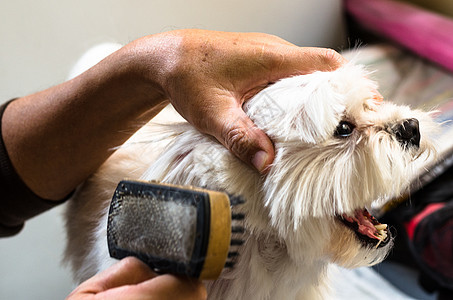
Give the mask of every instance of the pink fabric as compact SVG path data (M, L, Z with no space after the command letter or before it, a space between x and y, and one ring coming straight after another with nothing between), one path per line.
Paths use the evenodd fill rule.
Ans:
M445 206L445 203L432 203L430 204L429 204L420 212L410 220L404 224L406 228L408 236L410 240L413 240L414 235L416 229L418 225L424 218Z
M404 3L388 0L344 0L346 10L360 23L366 28L391 39L410 49L421 56L431 60L453 72L453 20L443 16L422 9L416 6Z

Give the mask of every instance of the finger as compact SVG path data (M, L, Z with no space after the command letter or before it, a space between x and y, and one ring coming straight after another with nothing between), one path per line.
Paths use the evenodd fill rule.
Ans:
M117 287L125 285L133 285L156 277L157 275L153 272L142 262L136 258L132 257L127 257L116 264L93 277L79 286L78 290L84 290L94 294Z
M324 48L306 47L301 50L305 53L306 60L310 60L313 62L312 69L322 71L331 71L336 69L340 67L348 62L345 58L336 51L332 49Z
M257 169L260 172L265 172L266 168L271 164L275 156L273 144L267 135L253 123L240 107L233 107L221 115L225 116L223 119L215 118L211 128L215 131L211 133L234 154L243 161Z
M142 283L137 286L137 294L153 294L153 299L170 300L182 299L193 300L207 299L207 292L205 286L201 282L197 280L179 277L167 274L168 275L162 275Z
M180 299L189 300L202 300L207 298L207 291L203 284L197 280L178 277L166 274L168 275L161 275L154 278L135 285L127 285L107 290L96 295L100 299L141 300L150 299L169 300L176 300Z
M270 77L269 81L272 82L285 77L312 73L318 71L332 71L347 63L347 61L344 57L334 50L325 48L287 46L283 46L278 52L274 50L269 53L270 62L267 64L270 66L269 71Z
M273 144L267 135L252 122L242 109L242 102L228 94L218 93L216 100L211 102L220 104L214 107L209 105L204 105L194 114L186 114L187 120L199 130L214 137L228 149L237 157L260 172L265 173L268 167L273 161L275 153ZM204 116L202 119L198 116Z

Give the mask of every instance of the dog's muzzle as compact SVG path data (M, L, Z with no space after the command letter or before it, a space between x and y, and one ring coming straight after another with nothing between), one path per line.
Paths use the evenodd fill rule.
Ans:
M354 231L357 237L364 245L369 247L380 248L385 246L389 243L392 238L392 234L389 230L387 224L382 224L375 218L369 213L367 209L357 209L351 214L343 214L337 217L341 222L353 231Z
M397 140L406 148L413 146L418 148L420 144L420 138L419 121L414 118L404 120L404 121L399 124L395 125L393 129L395 133Z

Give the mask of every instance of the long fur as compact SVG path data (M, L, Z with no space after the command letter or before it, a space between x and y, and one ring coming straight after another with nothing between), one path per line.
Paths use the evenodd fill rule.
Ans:
M237 209L246 214L246 232L235 269L224 271L218 280L207 283L210 299L323 299L328 293L327 269L333 263L350 268L375 264L383 260L391 247L391 243L379 248L367 246L357 238L356 234L339 221L337 217L369 206L373 203L402 193L434 150L433 144L428 138L436 126L428 113L385 102L379 103L374 100L375 83L368 79L362 67L349 64L333 72L321 72L284 79L265 89L245 104L244 109L257 126L266 132L275 144L276 157L268 173L262 176L238 159L211 137L201 133L185 122L158 125L150 123L144 127L113 155L79 190L68 206L66 214L68 237L66 259L71 263L75 279L80 282L109 266L115 261L109 258L106 241L106 224L109 202L118 181L124 178L137 178L204 187L241 195L247 200ZM420 124L421 138L420 147L403 147L394 134L394 125L410 118L417 118ZM356 126L351 136L343 138L333 135L339 123L346 120Z

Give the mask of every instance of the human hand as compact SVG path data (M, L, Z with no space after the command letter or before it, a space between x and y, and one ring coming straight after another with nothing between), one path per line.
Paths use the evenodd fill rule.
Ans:
M122 260L118 263L84 282L73 291L67 298L67 300L107 299L112 300L119 299L124 300L147 299L161 300L188 299L206 299L207 296L205 288L201 282L194 280L185 279L171 275L157 275L150 270L146 265L139 260L133 257L129 257Z
M143 38L134 42L135 53L143 53L139 56L142 66L159 65L159 71L151 74L153 82L157 81L162 90L179 113L199 130L213 136L243 161L262 171L273 161L274 155L273 144L263 131L257 128L242 110L242 104L268 85L281 78L318 71L328 71L336 69L347 61L340 55L331 49L298 47L280 38L271 35L256 33L232 33L198 30L180 30Z
M66 196L98 168L111 154L113 149L127 140L138 128L136 123L147 122L170 100L179 113L199 130L215 137L240 159L262 171L274 160L273 144L263 131L257 128L242 110L242 104L270 83L284 77L313 72L317 70L325 71L337 68L345 62L341 55L332 50L317 48L300 48L277 37L258 33L231 33L197 30L179 30L148 36L130 43L74 79L14 101L6 108L2 120L2 136L12 163L19 176L36 195L49 200L59 200Z

